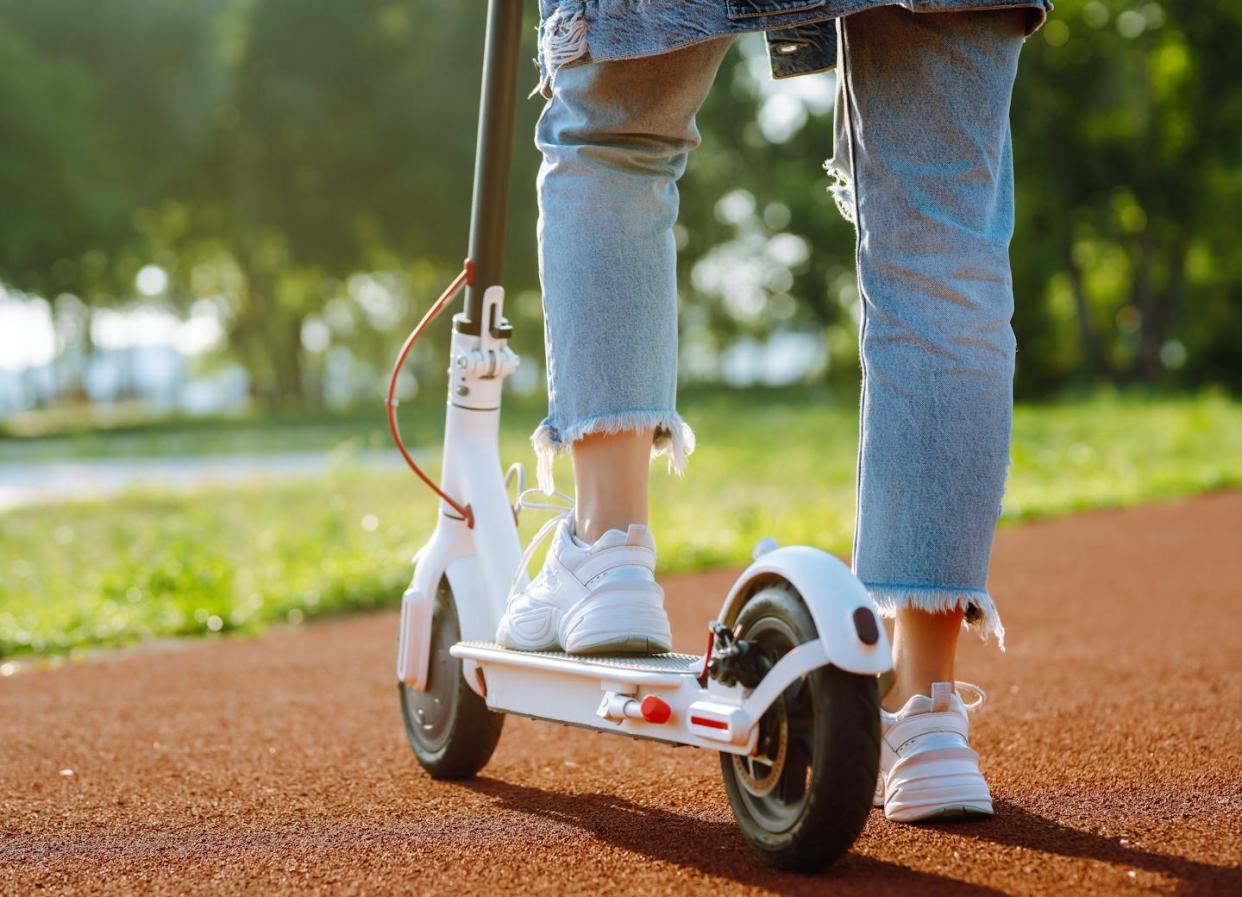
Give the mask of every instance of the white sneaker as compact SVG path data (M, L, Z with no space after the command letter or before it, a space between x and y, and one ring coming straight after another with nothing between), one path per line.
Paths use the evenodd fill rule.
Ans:
M948 681L932 684L932 696L915 695L895 714L881 709L882 740L880 772L875 795L875 806L884 808L887 819L902 822L994 815L989 789L979 770L978 755L969 745L967 713L982 705L986 695L974 685L958 682L957 687L972 690L978 697L970 704L965 704Z
M509 649L530 651L553 650L584 654L625 653L665 653L671 650L671 632L663 604L663 591L654 578L655 542L646 525L631 524L625 532L611 528L591 545L575 537L572 507L553 520L532 541L519 568L519 578L533 548L552 527L556 532L541 571L526 587L512 589L495 640Z

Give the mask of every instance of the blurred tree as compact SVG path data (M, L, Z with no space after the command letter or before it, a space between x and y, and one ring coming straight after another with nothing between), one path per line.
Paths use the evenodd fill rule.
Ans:
M191 235L216 255L222 245L239 275L230 297L229 340L252 374L259 394L281 401L305 399L303 327L336 297L348 297L351 272L380 270L405 272L405 280L366 280L372 307L348 318L345 328L394 329L419 311L401 285L430 294L465 255L483 28L483 6L462 7L450 0L257 0L248 7L231 68L231 93L215 112L211 158L194 201L196 222ZM509 255L514 282L530 284L534 276L528 237ZM529 233L533 216L531 192L518 192L511 214ZM391 314L376 310L375 302L395 304ZM530 166L529 148L517 158Z
M22 33L0 27L0 70L22 74L0 79L0 107L3 111L3 138L0 142L0 189L4 213L0 218L0 276L12 287L49 295L66 288L85 288L83 273L78 263L85 251L103 251L116 245L128 231L128 217L134 201L119 173L92 146L101 129L92 100L92 85L82 72L62 66L44 56Z
M0 276L12 286L50 295L70 290L86 301L105 300L130 288L135 269L145 261L138 252L122 257L135 241L134 213L186 187L207 131L210 107L221 84L212 55L216 18L229 1L133 0L83 3L78 0L0 0L0 66L13 75L0 82L5 140L0 143L0 184L4 184L5 210Z
M70 0L0 1L0 115L0 192L5 206L0 221L0 278L11 287L47 297L55 314L62 388L79 394L85 358L91 351L91 308L130 299L136 271L150 259L138 225L143 209L186 185L203 138L213 85L210 35L223 0L187 4L173 0L133 0L87 4Z
M1026 49L1014 103L1019 224L1015 242L1016 322L1021 347L1019 383L1025 393L1041 392L1082 372L1090 379L1140 380L1153 384L1174 379L1212 380L1242 387L1239 357L1241 281L1235 250L1242 221L1236 210L1242 197L1242 74L1231 58L1242 38L1242 6L1231 0L1166 5L1115 0L1066 0Z
M378 376L404 330L458 265L465 251L485 6L448 0L0 0L0 281L53 299L76 295L86 307L130 300L136 271L157 262L172 277L164 301L209 301L221 309L231 351L249 370L255 395L272 402L315 400L333 376L334 353L348 345L355 366ZM1043 395L1076 382L1221 383L1242 388L1242 74L1233 60L1242 37L1242 8L1235 0L1163 5L1150 0L1062 0L1044 30L1027 42L1013 106L1018 232L1013 247L1020 395ZM722 352L741 337L761 341L782 330L826 334L832 352L828 375L853 380L857 300L853 273L853 232L836 212L818 164L831 154L831 76L771 84L760 39L731 54L699 118L704 139L683 182L679 228L685 333L694 346L708 348L685 367L696 378L720 377ZM543 101L519 103L505 279L511 293L510 316L533 322L538 303L518 300L536 287L534 176L538 161L530 139ZM540 328L519 327L524 353L536 355ZM438 372L439 339L414 364ZM55 308L78 315L78 300L55 301ZM526 40L533 41L536 10L530 5Z
M851 311L857 299L853 275L854 237L852 228L837 211L821 163L832 155L831 105L836 83L831 76L816 76L771 84L764 40L754 36L745 38L726 58L698 119L704 142L693 156L681 186L679 232L681 279L691 328L710 336L713 351L720 352L741 335L763 340L779 330L810 331L827 335L830 347L842 355L829 366L830 374L853 381L856 377Z
M347 4L318 0L208 0L190 5L176 0L48 0L38 4L0 0L0 64L23 75L0 83L6 137L0 144L0 186L6 199L0 278L12 287L46 295L72 293L91 305L131 299L137 268L155 260L173 276L168 300L176 304L209 297L225 314L230 348L248 368L256 396L275 402L304 400L303 323L346 290L351 272L373 270L405 272L389 300L415 306L465 254L484 10L441 0L364 0ZM519 177L511 212L509 270L517 287L534 284L532 178ZM514 167L533 172L534 152L529 140L518 142ZM414 316L418 307L398 307L396 315L377 316L390 330ZM533 126L534 103L520 108L521 128ZM357 315L373 331L377 315Z
M1231 58L1242 37L1242 5L1226 0L1172 6L1128 0L1062 0L1044 29L1027 42L1013 105L1018 201L1013 257L1016 303L1014 325L1020 345L1017 391L1029 398L1074 382L1219 383L1242 387L1242 267L1233 248L1242 234L1242 73ZM852 236L816 183L811 163L832 155L830 115L793 81L771 91L758 45L728 58L699 119L705 142L692 161L682 189L683 280L693 313L708 313L717 343L787 327L825 327L841 358L829 370L853 376L852 358L842 351L854 337ZM784 270L764 250L788 234L810 249ZM790 127L763 127L772 106L806 105ZM697 278L705 259L730 271L727 276ZM768 270L768 280L747 279L756 267Z

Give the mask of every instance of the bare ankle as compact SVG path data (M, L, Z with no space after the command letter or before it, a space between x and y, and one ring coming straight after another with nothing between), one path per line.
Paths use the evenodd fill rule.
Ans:
M894 632L894 657L895 675L892 687L881 701L883 708L891 712L901 709L910 698L916 695L930 695L932 682L954 682L956 646L963 614L960 610L944 613L930 613L911 608L904 608L898 612Z
M629 525L635 523L646 525L646 514L636 514L605 515L597 513L584 512L580 509L575 518L575 527L574 531L577 538L587 543L594 543L605 533L612 528L625 533Z
M931 679L926 682L918 682L902 681L900 677L894 678L891 688L881 697L881 707L890 712L898 712L913 697L920 695L930 697L932 683L946 681L952 683L953 679L951 672L948 676Z
M631 523L647 524L647 494L649 463L653 431L648 429L635 432L628 431L610 434L591 434L574 443L572 449L577 505L575 528L579 538L592 543L610 529L625 530Z

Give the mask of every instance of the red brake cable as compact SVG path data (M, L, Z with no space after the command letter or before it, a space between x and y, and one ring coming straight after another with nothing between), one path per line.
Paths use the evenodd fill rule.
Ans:
M408 465L418 477L442 499L464 518L469 528L473 528L474 520L470 505L464 505L448 495L422 470L409 453L401 437L397 416L398 401L396 394L398 378L405 361L415 342L425 329L473 278L474 264L472 260L466 259L462 270L432 305L413 329L405 341L393 367L387 394L387 413L390 431L396 447Z

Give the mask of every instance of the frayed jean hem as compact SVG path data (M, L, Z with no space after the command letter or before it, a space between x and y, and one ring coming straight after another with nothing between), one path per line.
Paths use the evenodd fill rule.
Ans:
M849 224L856 225L856 209L853 183L847 165L839 161L837 155L823 163L823 167L832 182L828 188L840 213Z
M883 617L893 619L899 609L912 608L930 613L946 613L961 609L964 613L963 626L975 630L983 641L995 635L1000 650L1004 651L1005 630L994 602L986 590L972 588L863 583Z
M559 426L546 419L533 433L531 439L537 458L537 478L540 489L549 493L554 491L553 464L556 454L583 437L594 434L613 434L630 431L637 432L651 428L655 432L651 456L667 455L670 472L680 476L684 473L688 457L695 448L695 437L693 432L676 411L660 409L635 409L580 418L565 426Z

